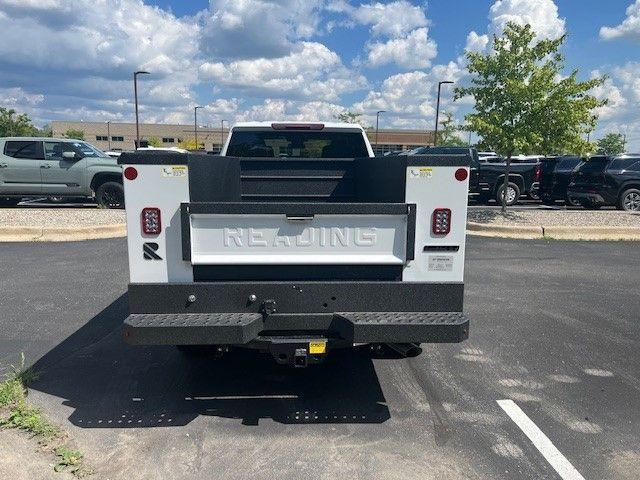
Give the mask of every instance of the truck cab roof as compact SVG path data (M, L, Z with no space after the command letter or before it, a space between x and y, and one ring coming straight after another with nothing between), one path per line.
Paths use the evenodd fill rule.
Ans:
M233 125L232 129L240 128L265 129L277 129L277 126L282 126L282 129L287 129L287 127L294 129L298 129L302 130L307 128L310 129L324 130L353 130L364 131L363 126L356 124L341 122L331 122L321 121L315 122L279 121L273 120L275 121L262 121L240 122Z

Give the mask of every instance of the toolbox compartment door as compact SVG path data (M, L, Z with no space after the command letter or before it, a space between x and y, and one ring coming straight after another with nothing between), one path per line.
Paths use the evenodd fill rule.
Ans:
M415 207L407 204L342 204L214 203L210 204L183 204L183 256L194 265L402 265L412 256L415 230Z

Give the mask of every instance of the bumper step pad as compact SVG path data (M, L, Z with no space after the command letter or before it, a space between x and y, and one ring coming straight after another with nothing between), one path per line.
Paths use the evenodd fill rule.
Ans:
M469 324L468 318L462 312L336 312L334 316L336 328L343 338L353 339L353 343L459 343L468 338Z
M137 345L190 345L223 344L245 344L254 339L263 328L263 316L258 313L207 313L179 314L138 314L130 314L124 323L124 337L127 343Z

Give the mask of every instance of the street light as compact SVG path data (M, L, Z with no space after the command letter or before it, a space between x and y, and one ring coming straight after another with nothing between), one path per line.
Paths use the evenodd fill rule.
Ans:
M376 123L375 142L375 147L377 151L378 143L378 134L379 120L379 116L381 113L385 113L387 111L377 111L376 114Z
M107 131L108 145L108 149L110 152L111 148L111 144L110 127L110 121L108 121L106 122L107 126Z
M224 120L225 119L221 120L221 139L220 152L218 153L222 153L222 151L224 143L224 122L226 121L228 124L228 120Z
M441 86L444 84L452 84L455 82L451 81L440 81L438 84L437 108L436 111L436 119L434 137L434 146L436 146L438 141L438 132L439 116L440 104Z
M195 149L199 151L199 148L197 136L197 110L205 107L201 106L195 106L194 109L194 129L195 145Z
M139 123L138 105L137 86L137 76L143 74L150 74L150 72L144 71L135 71L133 76L134 78L134 94L135 108L136 130L136 150L140 146Z

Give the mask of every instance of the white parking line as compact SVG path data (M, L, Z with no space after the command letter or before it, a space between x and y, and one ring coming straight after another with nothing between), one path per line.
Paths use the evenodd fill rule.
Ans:
M559 475L564 480L586 480L582 476L555 446L551 441L537 426L520 408L516 403L511 400L496 400L499 405L530 440Z

